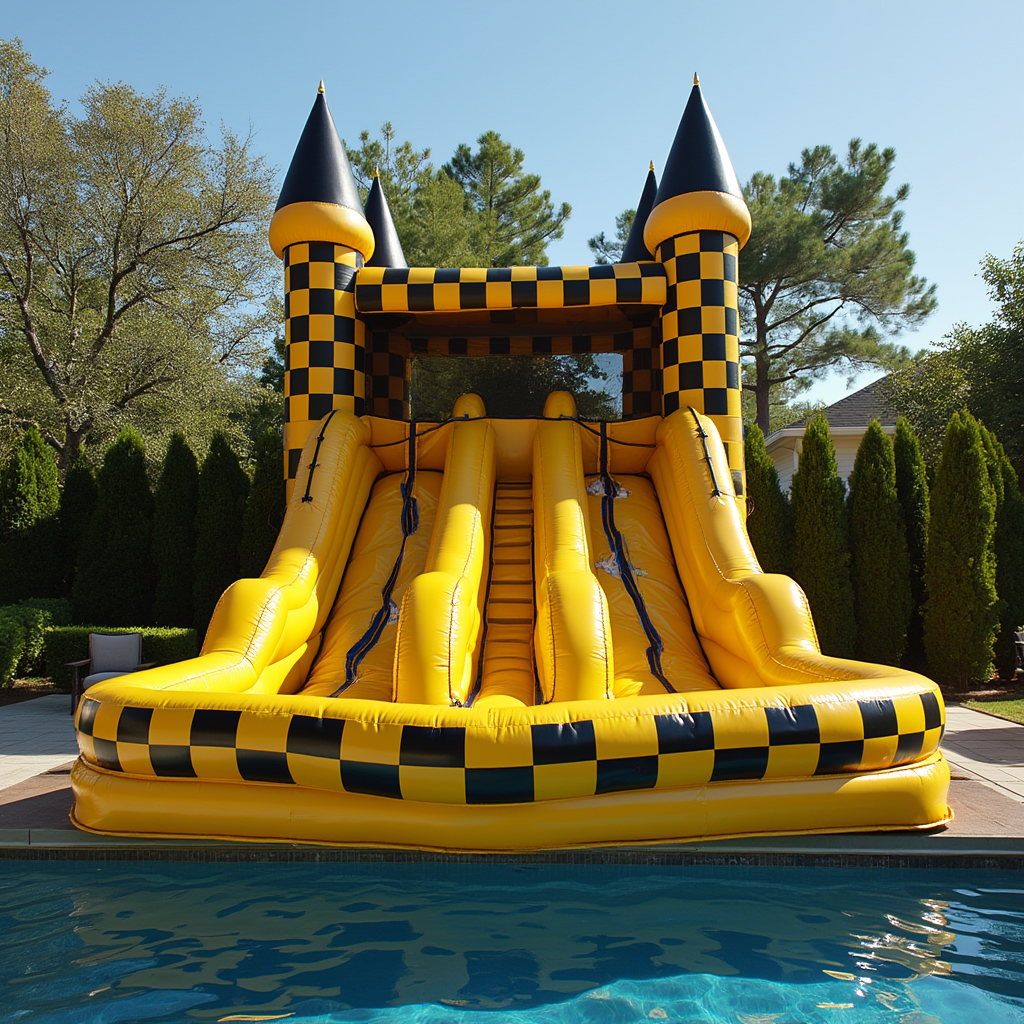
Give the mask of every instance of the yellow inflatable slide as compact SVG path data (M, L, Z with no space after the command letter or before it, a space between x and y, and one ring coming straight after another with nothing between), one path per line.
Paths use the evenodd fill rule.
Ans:
M498 851L759 834L932 827L948 821L948 768L939 751L945 709L935 684L909 672L822 656L805 596L790 578L762 573L746 536L735 262L751 224L717 130L695 83L659 187L650 174L623 262L609 267L407 268L378 180L363 209L321 91L303 134L271 227L271 243L285 260L287 361L285 448L290 497L284 525L263 575L234 582L218 603L199 658L98 684L82 699L76 721L82 753L72 773L75 824L94 832ZM464 394L443 424L409 420L409 362L436 355L523 354L536 358L576 350L623 353L623 420L582 422L569 393L552 393L540 418L490 418L481 397Z

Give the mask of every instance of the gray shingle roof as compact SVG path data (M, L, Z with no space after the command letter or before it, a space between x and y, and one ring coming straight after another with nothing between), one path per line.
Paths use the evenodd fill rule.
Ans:
M854 393L827 407L823 410L831 427L866 427L874 419L878 419L883 426L894 426L896 421L896 415L883 406L878 392L879 387L886 378L883 377ZM801 429L806 426L807 418L786 425L785 429Z

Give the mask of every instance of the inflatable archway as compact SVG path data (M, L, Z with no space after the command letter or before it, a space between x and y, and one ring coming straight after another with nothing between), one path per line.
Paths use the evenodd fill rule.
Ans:
M80 756L72 774L78 826L110 834L219 837L468 850L507 850L754 834L932 827L948 820L948 768L939 751L945 709L935 684L906 671L821 656L806 598L792 580L762 573L746 536L737 311L738 256L751 224L728 155L696 81L658 186L650 172L622 263L598 267L408 268L378 180L363 208L321 90L304 130L271 225L270 242L285 264L287 516L263 576L234 583L219 602L199 658L96 685L79 706ZM441 425L408 422L409 362L436 354L581 352L622 352L624 420L583 423L569 394L554 393L538 419L491 419L478 396L464 396Z

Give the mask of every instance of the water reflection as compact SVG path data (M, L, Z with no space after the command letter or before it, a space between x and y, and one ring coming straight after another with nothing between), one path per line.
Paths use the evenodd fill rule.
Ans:
M988 1000L1011 1020L1024 1020L1024 952L1024 895L1009 875L1000 890L957 890L945 873L764 869L518 868L482 865L126 865L48 864L43 871L8 862L0 864L0 961L5 982L0 1020L88 1021L270 1019L375 1020L378 1007L409 1007L379 1020L470 1021L481 1010L493 1021L725 1020L750 1024L836 1020L840 1010L856 1009L858 1022L877 1020L914 1024L921 1012L951 1024L948 1010L937 1016L932 992Z

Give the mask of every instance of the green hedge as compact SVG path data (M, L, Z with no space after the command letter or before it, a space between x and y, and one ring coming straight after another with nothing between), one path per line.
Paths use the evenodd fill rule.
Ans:
M19 619L6 614L9 608L0 608L0 687L9 686L16 674L16 669L25 648L25 629Z
M134 627L63 626L50 628L46 633L45 648L47 673L56 685L70 686L73 671L65 667L67 662L80 660L88 657L88 637L90 632L118 634L138 632L143 633L142 656L144 661L168 664L193 657L198 653L197 635L194 629L163 627Z
M71 607L69 601L57 598L28 599L17 604L0 607L0 686L7 686L16 676L28 676L41 674L43 670L43 655L46 629L53 625L63 625L71 620Z

